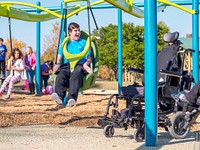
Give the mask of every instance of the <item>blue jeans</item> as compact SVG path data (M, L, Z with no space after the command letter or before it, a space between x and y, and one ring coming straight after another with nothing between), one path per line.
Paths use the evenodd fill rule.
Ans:
M29 83L35 83L33 81L35 73L35 71L33 70L26 70L27 78Z

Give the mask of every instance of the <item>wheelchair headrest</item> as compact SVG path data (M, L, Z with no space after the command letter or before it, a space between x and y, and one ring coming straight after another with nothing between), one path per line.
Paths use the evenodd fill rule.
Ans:
M168 43L172 43L178 40L179 36L179 32L174 32L172 33L165 33L163 37L163 40Z

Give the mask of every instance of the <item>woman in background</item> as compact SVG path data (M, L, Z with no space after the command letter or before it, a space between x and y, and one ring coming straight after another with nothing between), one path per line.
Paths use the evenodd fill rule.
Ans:
M35 73L36 61L36 57L35 53L33 53L32 47L28 46L26 50L26 52L23 62L24 60L24 66L26 70L27 77L30 91L28 94L29 95L35 94L35 86L34 81L33 83Z

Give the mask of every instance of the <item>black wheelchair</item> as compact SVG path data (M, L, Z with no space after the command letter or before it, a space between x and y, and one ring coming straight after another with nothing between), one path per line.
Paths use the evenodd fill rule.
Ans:
M193 77L188 71L184 71L183 66L184 68L184 63L185 55L190 52L195 51L191 49L182 49L181 51L177 51L176 57L178 54L181 62L178 70L176 67L172 67L168 70L163 69L159 69L159 74L164 75L164 79L162 82L158 82L158 87L157 85L158 93L158 126L163 128L167 131L169 131L172 137L179 138L184 138L188 131L187 126L183 127L183 132L179 133L179 124L181 124L179 118L183 118L186 116L184 111L184 107L181 107L177 100L175 100L173 96L172 98L172 94L177 94L184 90L186 91L190 90L191 86L194 81ZM134 84L121 88L121 94L114 94L109 98L105 113L102 119L98 120L98 124L104 127L104 135L107 137L112 137L114 134L114 128L117 127L123 128L127 130L129 126L137 128L136 129L133 135L134 139L138 142L143 141L145 137L144 128L145 128L144 117L145 104L144 97L144 86L134 82ZM129 68L129 72L140 73L144 73L144 71L139 69ZM119 100L125 100L124 107L120 107ZM170 119L169 115L173 113L176 113ZM110 107L113 106L112 112L110 115Z

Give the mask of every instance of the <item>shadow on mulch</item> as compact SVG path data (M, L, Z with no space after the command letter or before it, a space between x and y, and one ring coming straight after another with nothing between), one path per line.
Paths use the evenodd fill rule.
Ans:
M67 125L77 121L85 120L88 119L86 120L91 119L98 119L102 117L103 116L89 116L83 117L77 116L73 116L73 117L65 122L62 122L58 124L61 125Z

